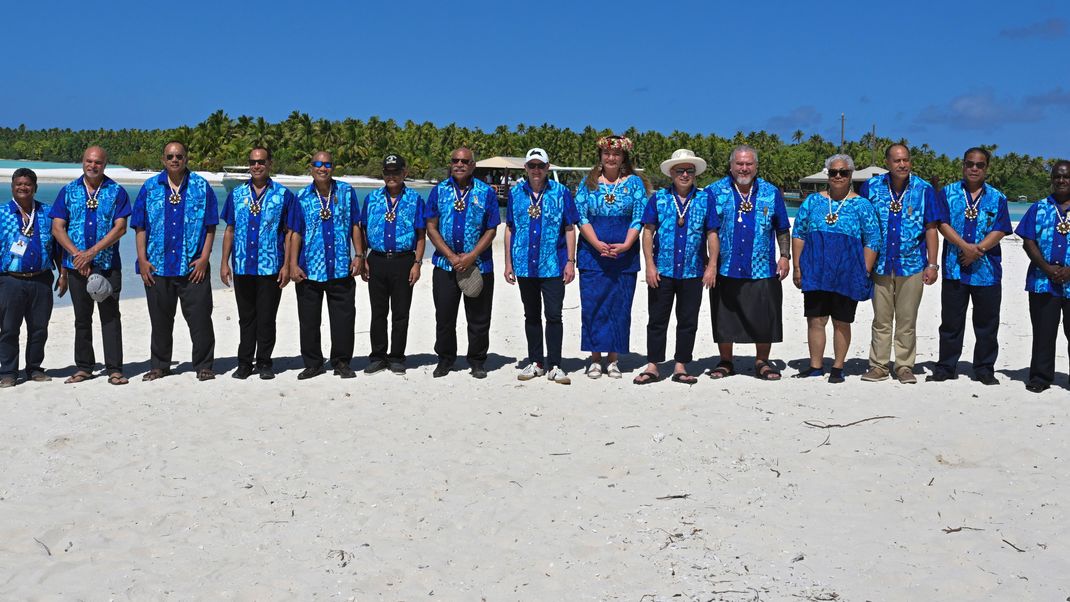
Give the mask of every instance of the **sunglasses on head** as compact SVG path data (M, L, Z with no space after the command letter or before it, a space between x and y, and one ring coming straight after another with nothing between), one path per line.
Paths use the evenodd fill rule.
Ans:
M265 159L249 159L247 163L251 166L266 166L269 160Z
M472 159L462 158L451 158L450 160L451 164L459 164L468 165L472 163Z
M312 164L313 167L320 168L333 169L333 162L317 161L313 161Z
M983 170L987 168L987 162L981 161L983 162L977 162L966 160L962 163L966 169L970 169L975 168Z
M166 154L165 157L168 160L181 160L185 158L185 155L181 154Z
M845 168L843 169L828 169L828 178L839 177L850 177L853 170Z
M676 169L672 170L673 174L676 176L686 175L693 176L697 173L695 168L684 168L682 169Z
M544 170L548 167L546 163L538 162L530 162L525 165L527 169L534 170Z

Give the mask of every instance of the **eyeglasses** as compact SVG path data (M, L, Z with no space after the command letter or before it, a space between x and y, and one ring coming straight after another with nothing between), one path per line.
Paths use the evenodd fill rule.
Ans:
M548 166L546 163L536 162L530 162L525 164L525 168L532 170L544 170L548 168Z
M695 168L686 168L684 169L676 169L671 172L676 176L680 176L682 175L693 176L697 173Z
M313 161L311 166L318 168L332 169L334 165L332 162L317 161Z
M265 159L249 159L247 163L251 166L266 166L269 160Z
M186 156L182 154L166 154L165 157L168 160L183 160Z
M977 162L965 160L963 163L965 169L971 169L975 168L978 169L983 170L987 168L987 162Z
M472 159L462 158L451 158L450 160L451 164L459 164L468 165L472 163Z
M401 177L403 172L400 170L383 170L383 178L390 177Z
M854 171L850 169L845 168L843 169L828 169L828 176L830 179L836 177L850 177L853 172Z

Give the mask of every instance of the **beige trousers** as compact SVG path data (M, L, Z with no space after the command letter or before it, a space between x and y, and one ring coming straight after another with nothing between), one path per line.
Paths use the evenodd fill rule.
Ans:
M870 367L888 368L888 361L894 337L894 362L897 370L901 365L913 369L916 357L916 328L917 316L924 288L922 272L907 277L874 275L873 316L869 362Z

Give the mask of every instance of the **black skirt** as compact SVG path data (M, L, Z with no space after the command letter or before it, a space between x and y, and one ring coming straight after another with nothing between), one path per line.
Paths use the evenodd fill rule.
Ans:
M752 280L718 276L716 286L710 290L711 320L715 343L777 343L783 341L782 324L782 286L779 277Z

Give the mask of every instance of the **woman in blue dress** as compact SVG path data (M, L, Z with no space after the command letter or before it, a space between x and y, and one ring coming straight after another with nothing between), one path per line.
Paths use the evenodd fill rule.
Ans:
M590 378L599 378L604 373L613 378L621 378L617 354L629 352L631 310L639 268L639 247L637 243L641 229L641 220L649 191L649 183L635 172L631 159L632 141L624 136L607 136L598 140L599 160L577 192L575 199L580 218L581 237L576 259L580 275L579 281L581 301L581 349L592 353L586 373ZM607 362L603 371L603 352Z
M852 189L853 161L849 155L837 154L828 158L825 163L828 174L828 191L810 194L800 206L793 227L794 284L804 291L804 313L808 324L807 336L810 359L809 367L795 376L801 378L822 376L827 323L832 317L834 358L828 383L842 383L844 362L851 338L851 324L854 320L857 303L869 299L872 294L871 271L876 260L881 238L877 214L869 200L856 194Z

